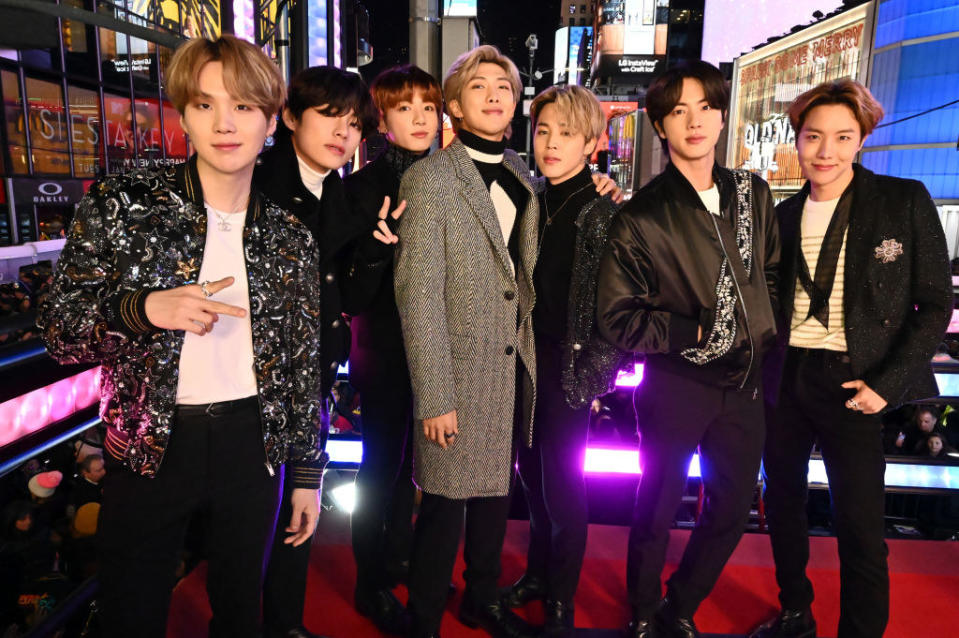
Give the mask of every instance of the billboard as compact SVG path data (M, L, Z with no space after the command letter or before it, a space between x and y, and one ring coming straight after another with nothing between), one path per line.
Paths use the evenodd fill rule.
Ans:
M600 4L597 31L595 35L592 78L633 79L639 82L665 70L669 14L669 0L608 0Z
M581 53L590 48L592 41L592 28L584 26L576 26L572 27L563 27L557 30L554 41L553 84L581 84L583 79L583 72L589 67L584 64L585 57Z
M443 17L477 17L477 0L443 0Z
M845 77L861 80L865 78L870 42L867 14L872 5L861 5L857 7L739 58L736 62L733 74L733 100L730 111L730 138L727 153L727 167L751 170L765 179L776 192L777 199L798 191L804 182L798 162L795 146L795 134L788 120L787 111L789 104L800 94L820 83Z
M717 66L722 62L731 62L743 53L764 42L767 38L789 32L793 26L809 23L813 18L813 12L819 11L826 15L842 5L842 0L791 0L787 3L780 0L706 0L703 23L703 39L701 59ZM743 28L744 16L748 16L749 28Z

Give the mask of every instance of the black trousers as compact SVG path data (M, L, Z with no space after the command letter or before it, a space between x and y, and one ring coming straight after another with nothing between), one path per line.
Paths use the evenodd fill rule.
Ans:
M583 467L588 431L588 407L573 409L567 404L561 383L562 353L560 344L537 338L537 397L533 448L519 447L519 471L530 511L530 538L528 552L527 573L540 578L547 583L548 599L572 603L575 594L586 549L588 522L587 498Z
M845 401L855 394L840 385L854 379L847 354L790 348L787 354L779 406L770 410L764 464L766 509L782 607L789 609L804 609L813 602L813 588L805 572L809 557L808 525L806 508L808 460L813 444L818 442L827 473L840 560L840 607L839 638L878 638L883 634L888 618L889 601L888 552L884 537L884 484L885 461L882 444L882 426L878 415L868 415L845 408Z
M264 624L271 632L283 633L302 625L312 539L296 547L283 541L290 535L285 529L290 523L292 516L292 493L294 488L291 480L283 480L282 497L272 536L272 543L265 572L263 591L263 614ZM322 419L328 419L329 409L324 399L321 411Z
M413 535L412 519L416 489L412 479L412 393L408 375L399 373L395 367L374 381L357 385L361 395L363 422L363 459L356 477L357 503L351 518L352 545L357 568L357 589L373 590L392 587L404 564L409 564Z
M247 402L242 409L200 416L178 416L160 469L154 479L142 477L112 461L104 479L103 498L98 525L99 573L103 635L107 638L163 638L178 558L190 518L204 513L208 524L208 563L207 590L213 613L209 634L213 638L259 637L259 615L264 555L275 517L279 494L279 479L267 473L258 406Z
M464 574L466 585L464 597L479 605L493 601L496 597L501 566L500 560L506 529L511 496L475 498L462 500L452 499L424 492L416 522L409 582L409 608L416 632L438 633L448 594L448 588L465 522L464 556L466 567Z
M661 576L671 527L685 486L689 462L698 445L705 500L701 515L692 532L678 568L667 581L667 594L678 613L690 618L711 590L744 531L758 477L763 444L764 418L761 391L753 387L742 390L706 385L654 367L647 362L645 377L635 396L641 434L641 465L643 474L638 487L627 555L627 588L634 614L646 618L652 613L661 595Z

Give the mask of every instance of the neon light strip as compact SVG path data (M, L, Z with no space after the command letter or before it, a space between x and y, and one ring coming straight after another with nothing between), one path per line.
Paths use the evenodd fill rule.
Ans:
M31 348L19 353L2 358L0 358L0 369L44 354L46 351L45 346L39 345L37 347Z
M634 363L634 368L632 372L625 370L621 370L618 372L615 384L617 388L634 388L641 384L644 374L644 363Z
M3 476L20 466L27 461L45 451L73 438L89 428L100 424L101 420L96 418L91 420L84 422L54 438L47 441L41 445L31 449L15 457L0 465L0 476Z
M100 368L96 367L30 392L0 404L0 423L4 426L0 432L0 446L6 445L57 421L67 418L76 412L92 405L99 400L100 376Z

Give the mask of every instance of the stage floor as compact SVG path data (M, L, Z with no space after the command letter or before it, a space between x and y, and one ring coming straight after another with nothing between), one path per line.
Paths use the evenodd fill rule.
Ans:
M885 638L946 638L959 634L959 542L908 540L890 540L891 616ZM370 622L353 611L352 600L355 572L350 545L348 517L340 511L323 512L311 557L305 624L312 631L334 638L366 638L380 635ZM776 612L778 605L772 557L767 535L750 533L743 538L709 598L702 605L695 619L700 630L715 636L741 636ZM575 603L578 635L591 638L615 637L628 619L625 582L626 527L591 525L585 563ZM817 598L813 608L821 637L835 636L838 622L839 578L835 538L815 537L811 539L810 577L814 584ZM205 635L209 612L204 587L205 567L203 563L179 584L174 593L167 638L199 638ZM503 556L502 584L511 583L523 573L528 535L527 521L510 521ZM459 590L450 600L441 631L443 638L478 638L486 633L464 627L455 616L463 586L461 557L453 578ZM676 567L690 532L673 529L667 556L667 575ZM542 609L533 604L520 612L534 623L542 620ZM405 601L405 588L399 587L396 594Z

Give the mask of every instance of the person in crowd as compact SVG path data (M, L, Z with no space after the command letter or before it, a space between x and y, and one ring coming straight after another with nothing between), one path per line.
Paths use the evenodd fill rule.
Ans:
M507 604L518 607L534 599L546 600L545 636L572 637L574 629L573 601L586 548L588 522L584 464L590 405L595 396L609 392L622 357L619 351L599 336L595 319L596 279L609 225L617 209L610 198L597 195L587 164L605 127L605 117L595 95L579 86L548 88L533 100L530 111L533 122L533 147L537 166L548 183L539 197L539 253L533 277L536 302L532 314L535 332L537 395L534 417L536 427L531 448L519 446L519 470L530 511L530 534L526 573L507 593Z
M348 246L364 228L354 223L339 172L353 157L362 138L375 129L376 115L367 87L359 75L329 66L305 68L292 78L273 147L262 155L254 172L254 182L268 198L295 215L310 231L319 248L321 348L316 362L322 378L319 397L326 403L340 365L348 359L350 345L350 330L342 314L341 279L347 264ZM286 541L283 529L290 524L289 498L284 498L265 579L264 600L264 620L269 638L295 638L312 636L302 625L311 542L295 545ZM324 437L328 429L328 408L322 408ZM284 492L295 489L294 483L284 482Z
M613 221L599 273L597 321L602 334L621 349L646 355L644 381L636 395L637 413L642 415L641 442L642 477L637 493L627 555L627 582L632 618L626 632L631 638L690 638L699 635L693 620L694 612L709 593L743 533L758 476L764 432L761 374L762 357L774 341L779 241L772 196L766 182L744 171L730 171L715 164L715 147L726 120L729 92L722 73L710 64L698 61L667 70L653 81L646 96L646 111L670 158L666 170L637 192ZM666 596L661 600L661 577L670 528L684 489L689 460L699 446L706 502L676 571L669 577Z
M359 394L348 381L342 380L335 382L331 390L330 423L330 431L340 433L354 433L358 434L362 433L360 399Z
M904 455L923 455L926 451L926 439L933 432L939 430L938 425L940 417L939 411L934 406L922 405L916 409L907 427L900 429L894 443L894 453Z
M167 70L166 90L196 151L189 161L157 171L139 170L97 181L80 203L57 267L52 290L37 319L49 352L61 363L99 363L103 370L101 415L108 427L105 442L108 465L98 526L100 591L98 600L104 637L163 637L177 559L190 519L199 511L207 512L210 546L207 586L212 610L211 637L260 637L259 605L264 557L278 504L281 472L295 486L285 542L298 546L310 540L318 515L318 490L327 456L321 447L319 387L320 293L315 243L308 228L252 187L253 166L284 99L283 81L275 65L254 45L225 34L216 40L194 39L178 48Z
M398 197L408 203L398 228L394 285L413 389L414 417L422 426L414 428L414 476L423 493L414 535L409 579L411 636L437 636L465 517L466 588L459 616L466 625L482 627L495 636L532 636L532 629L501 602L496 588L509 505L514 445L530 445L532 437L535 359L531 317L539 210L527 167L506 145L505 137L522 89L516 64L486 44L462 54L449 69L442 86L457 138L446 148L411 166L402 179Z
M89 454L79 464L79 475L74 483L70 501L74 512L86 503L102 503L102 481L106 473L103 456L99 454Z
M925 441L926 448L924 451L923 456L930 458L943 459L947 458L950 453L954 453L955 449L948 445L943 434L935 432L928 435Z
M889 582L884 527L884 456L879 413L905 402L939 395L929 362L949 323L953 297L945 237L933 202L921 182L874 174L855 162L856 155L883 115L882 107L862 84L847 79L824 83L800 95L788 108L800 164L806 183L800 192L777 206L782 237L780 345L766 363L770 408L764 458L766 509L782 610L752 634L753 638L790 638L814 636L817 628L810 607L815 594L805 571L809 555L806 512L808 456L814 444L819 445L828 475L839 552L841 584L838 638L877 638L884 633L889 611Z
M353 339L350 364L350 381L360 391L363 420L363 459L356 478L357 504L352 515L352 546L357 568L357 579L354 600L358 612L369 617L384 633L404 633L407 622L405 610L390 589L398 582L407 580L413 533L412 520L416 487L412 482L412 391L393 285L393 268L397 223L405 205L398 200L401 179L409 167L427 155L438 134L443 103L441 86L430 74L410 64L384 70L371 83L370 91L379 114L379 132L386 137L386 147L370 163L344 180L356 222L375 230L356 245L343 289L344 308L352 317Z

